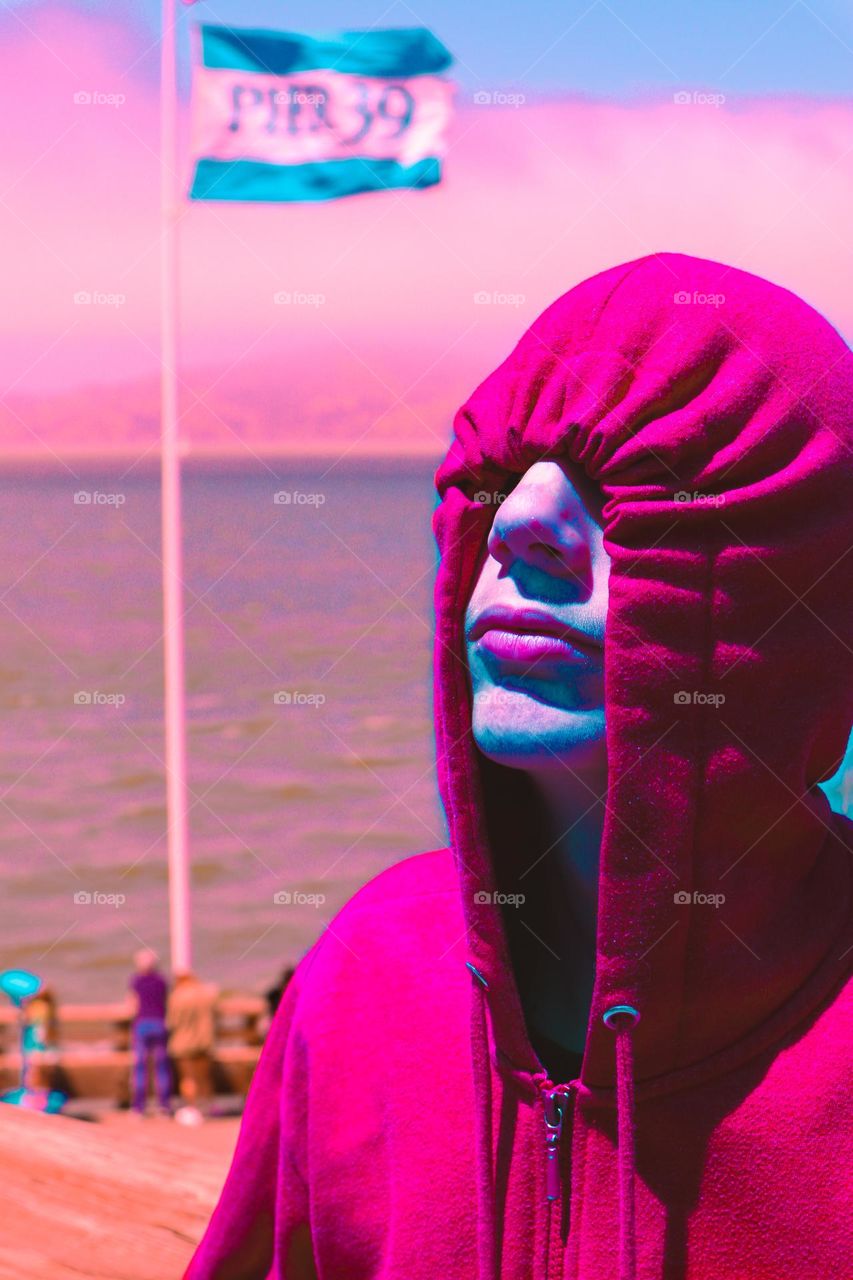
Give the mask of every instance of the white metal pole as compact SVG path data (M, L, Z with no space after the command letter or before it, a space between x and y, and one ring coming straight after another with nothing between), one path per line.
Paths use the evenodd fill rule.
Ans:
M178 160L176 48L176 0L162 0L160 107L161 267L160 283L161 367L161 507L163 572L165 719L170 937L172 972L188 971L191 967L190 890L186 773L186 741L182 588L182 537L180 461L178 449L177 364L179 175Z

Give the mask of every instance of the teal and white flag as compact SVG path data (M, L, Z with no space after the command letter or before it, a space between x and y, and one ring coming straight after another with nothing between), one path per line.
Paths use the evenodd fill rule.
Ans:
M376 189L431 186L440 180L445 131L451 114L453 84L439 75L453 62L449 51L433 34L422 28L360 31L324 38L272 31L234 29L206 24L197 28L192 91L192 151L196 166L189 196L198 200L265 201L318 201Z

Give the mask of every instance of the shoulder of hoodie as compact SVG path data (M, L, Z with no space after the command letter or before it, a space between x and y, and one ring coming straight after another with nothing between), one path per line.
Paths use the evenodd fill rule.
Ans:
M438 975L450 963L464 973L464 941L466 929L453 853L448 847L409 856L387 868L365 883L326 924L317 940L300 961L290 985L296 988L292 994L304 1004L314 989L327 992L333 981L339 993L342 987L369 984L379 973L385 982L391 973L404 980L407 971L416 972L422 982L430 972Z

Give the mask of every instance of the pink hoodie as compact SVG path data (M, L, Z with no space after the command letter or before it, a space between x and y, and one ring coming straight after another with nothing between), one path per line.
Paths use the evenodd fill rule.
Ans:
M816 783L836 770L853 717L851 591L853 357L834 329L796 296L744 272L677 254L656 254L586 280L551 306L455 417L455 442L438 472L435 697L439 779L452 848L405 859L363 887L301 962L277 1014L253 1085L233 1165L212 1222L187 1274L190 1280L261 1278L351 1280L838 1280L853 1275L851 1212L850 930L852 823L834 814ZM528 1036L497 891L510 884L525 836L524 775L486 765L473 744L462 622L494 511L477 493L501 492L542 456L571 457L601 486L611 572L605 650L609 799L601 850L596 980L580 1078L551 1081Z

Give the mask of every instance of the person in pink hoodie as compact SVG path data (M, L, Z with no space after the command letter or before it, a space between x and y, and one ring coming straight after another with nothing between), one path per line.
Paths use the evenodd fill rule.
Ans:
M222 1197L187 1273L189 1280L820 1280L851 1275L851 821L833 812L819 784L837 771L853 719L851 561L853 542L853 355L830 325L795 295L743 271L684 255L661 252L586 279L548 308L455 416L453 444L438 471L435 696L438 774L451 845L401 861L363 887L301 961L271 1025Z

